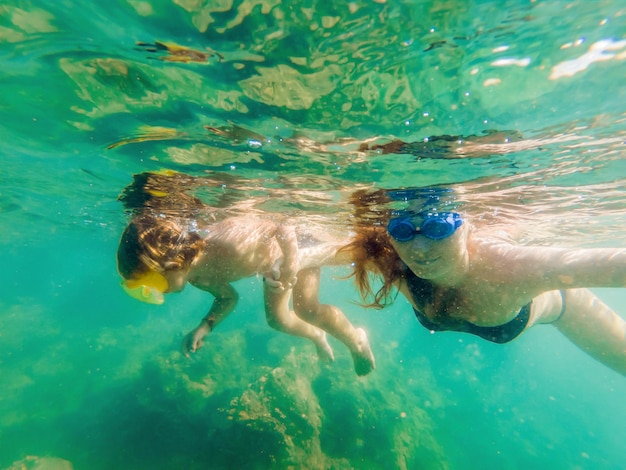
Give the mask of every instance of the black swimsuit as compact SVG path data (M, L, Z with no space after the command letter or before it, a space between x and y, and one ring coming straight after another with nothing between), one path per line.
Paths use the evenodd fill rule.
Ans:
M464 332L476 335L486 340L496 343L506 343L516 338L525 328L529 320L531 303L530 303L521 308L517 316L505 324L496 326L478 326L464 320L459 320L455 319L447 323L433 323L425 314L414 308L413 309L418 320L424 327L432 331L453 331ZM416 276L410 269L405 269L405 280L414 299L420 298L422 290L420 283L421 279Z

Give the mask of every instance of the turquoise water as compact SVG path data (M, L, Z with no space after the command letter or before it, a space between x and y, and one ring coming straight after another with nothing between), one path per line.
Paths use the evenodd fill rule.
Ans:
M357 295L341 268L324 270L322 299L340 305L353 322L369 330L378 368L366 378L355 377L347 350L334 341L336 363L318 364L311 344L273 331L264 322L259 279L237 282L242 298L234 314L211 335L204 349L188 360L179 353L182 338L206 312L211 297L190 287L159 306L140 304L120 290L114 254L127 217L116 198L137 172L169 169L218 181L202 194L207 203L225 192L237 202L253 195L266 198L260 209L341 221L347 213L344 198L353 188L453 184L464 191L465 210L477 220L492 224L521 222L527 230L519 243L574 246L624 246L626 242L626 9L622 1L320 1L316 2L167 0L7 1L0 4L0 228L0 468L60 468L59 458L79 469L312 468L346 469L499 468L625 469L626 380L588 357L549 326L535 328L504 347L459 333L431 334L419 326L403 298L382 312L356 306ZM382 144L396 139L425 144L403 154L359 150L359 141ZM622 316L626 314L623 290L604 289L596 293ZM428 136L460 136L444 149Z

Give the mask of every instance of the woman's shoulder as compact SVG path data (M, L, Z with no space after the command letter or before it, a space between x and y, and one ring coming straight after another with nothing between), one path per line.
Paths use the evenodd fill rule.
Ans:
M468 237L468 245L472 251L480 251L494 249L499 249L507 247L519 246L519 238L522 234L514 228L502 227L484 227L482 228L473 228Z

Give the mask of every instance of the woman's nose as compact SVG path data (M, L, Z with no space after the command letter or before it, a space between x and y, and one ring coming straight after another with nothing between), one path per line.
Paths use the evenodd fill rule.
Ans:
M432 245L433 241L422 235L417 235L411 242L411 248L413 251L421 253L430 251L432 249Z

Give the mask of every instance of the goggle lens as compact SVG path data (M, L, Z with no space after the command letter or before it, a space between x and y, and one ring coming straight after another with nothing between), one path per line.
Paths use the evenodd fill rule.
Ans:
M420 230L423 234L429 238L436 240L446 238L452 235L456 229L454 223L449 220L449 218L444 219L440 218L434 218L432 219L426 219L422 225Z
M397 241L404 242L414 239L417 234L421 234L430 239L437 240L445 239L450 236L462 225L463 221L460 214L452 212L445 212L436 214L427 214L418 230L411 220L414 217L399 217L390 220L387 229L389 234Z
M413 239L416 233L416 228L411 221L407 218L397 218L391 220L387 228L388 231L391 236L398 241L408 241Z

